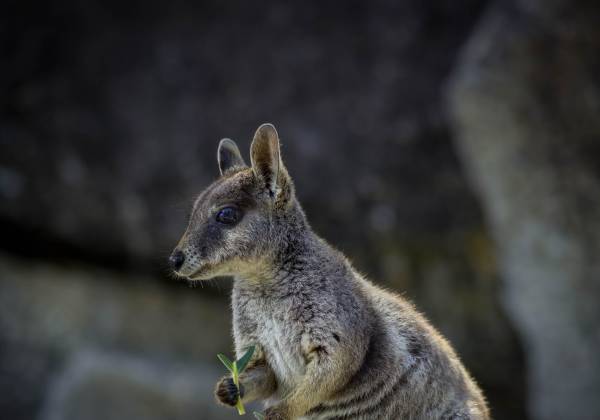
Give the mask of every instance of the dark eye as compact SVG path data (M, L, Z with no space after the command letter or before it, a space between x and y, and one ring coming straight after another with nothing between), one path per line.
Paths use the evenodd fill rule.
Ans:
M226 207L218 211L216 218L217 222L224 224L230 225L235 223L239 220L240 216L240 212L236 208L232 207Z

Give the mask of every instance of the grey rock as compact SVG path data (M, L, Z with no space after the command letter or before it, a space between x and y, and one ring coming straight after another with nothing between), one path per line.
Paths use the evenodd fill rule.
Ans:
M230 320L229 308L224 300L202 295L199 289L173 290L141 278L131 278L114 272L83 266L61 266L28 262L0 254L0 407L2 414L12 419L31 419L34 412L42 412L50 418L92 418L105 412L107 418L136 418L145 416L146 402L158 413L172 413L162 418L202 418L202 413L213 413L213 387L219 377L225 373L216 357L218 352L231 353Z
M111 353L81 350L70 358L62 371L50 382L49 393L40 413L39 420L185 420L215 420L240 418L234 410L216 406L213 397L213 384L220 374L214 369L198 364L193 367L175 363L164 363Z
M44 237L76 255L147 269L168 253L184 226L191 199L217 175L216 146L221 137L232 137L247 151L252 130L261 122L273 121L281 131L286 162L297 180L299 193L317 227L343 243L360 248L373 219L384 220L386 228L406 235L480 223L479 212L453 154L439 91L460 46L480 9L480 0L468 0L460 3L383 0L340 7L319 2L285 3L273 1L257 6L242 1L224 8L211 3L145 2L135 14L107 2L87 1L85 7L72 7L61 1L40 5L33 10L15 3L0 18L0 24L14 48L6 51L0 76L0 224L15 231L4 244L34 254L29 240L36 240L45 255ZM362 228L351 228L357 218L366 220Z
M473 184L479 193L499 251L499 263L505 286L504 302L512 321L518 328L526 349L530 414L537 419L592 419L600 417L600 359L596 356L600 343L600 267L597 257L600 251L600 180L598 139L600 135L600 35L599 26L600 8L585 2L554 1L546 12L536 8L543 2L533 2L534 9L494 7L490 9L467 45L450 87L450 106L456 121L457 143Z
M230 311L224 299L215 299L214 295L203 296L200 289L172 290L142 277L136 278L101 269L82 266L61 266L37 263L32 266L24 261L0 255L0 331L7 340L46 346L61 352L68 352L91 345L125 349L136 353L174 355L183 360L208 360L216 362L215 355L231 347L229 335L230 327Z

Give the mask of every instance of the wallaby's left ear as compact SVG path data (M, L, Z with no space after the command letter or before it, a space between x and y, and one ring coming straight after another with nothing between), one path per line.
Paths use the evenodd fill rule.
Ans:
M279 140L277 132L273 125L267 123L261 125L257 130L251 145L251 158L252 168L256 176L266 187L271 197L275 197L277 193L277 182L281 165Z
M235 142L230 139L225 138L220 141L218 148L218 152L217 155L219 167L221 175L225 174L228 170L235 167L242 168L248 167L247 166Z

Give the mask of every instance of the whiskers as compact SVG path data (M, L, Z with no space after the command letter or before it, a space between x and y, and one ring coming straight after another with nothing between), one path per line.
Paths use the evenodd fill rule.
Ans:
M222 278L218 277L208 279L204 280L193 280L181 277L179 278L187 280L188 287L194 289L199 287L203 289L206 284L210 288L214 288L221 294L224 290L222 286Z

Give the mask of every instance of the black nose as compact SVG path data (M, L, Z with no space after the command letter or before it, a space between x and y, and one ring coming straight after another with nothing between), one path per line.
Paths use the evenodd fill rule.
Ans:
M181 267L185 261L185 257L184 253L180 250L175 250L171 255L169 258L169 263L172 269L176 271L178 271Z

